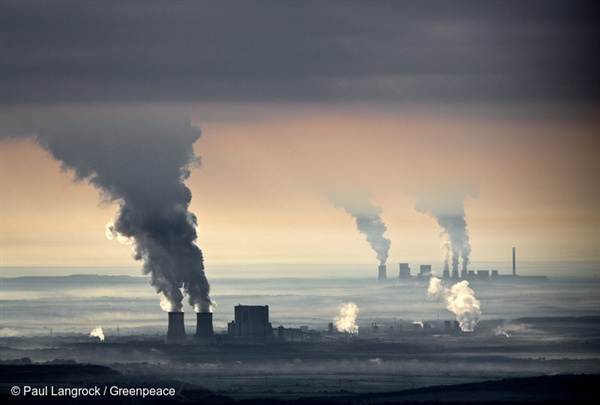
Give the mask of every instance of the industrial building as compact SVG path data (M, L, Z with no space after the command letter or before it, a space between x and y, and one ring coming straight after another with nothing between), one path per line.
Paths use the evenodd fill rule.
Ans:
M410 278L410 270L409 263L400 263L399 266L399 278L402 279Z
M427 265L420 265L420 269L419 276L417 277L427 279L431 277L432 275L432 266L429 264L425 264Z
M521 276L516 274L516 250L513 246L512 251L512 275L501 275L498 270L467 270L465 269L460 272L460 278L458 270L453 270L451 275L448 269L443 269L442 277L445 281L450 279L457 280L479 281L500 280L531 281L544 281L549 278L546 276ZM422 279L429 279L433 273L431 265L420 265L420 270L417 278ZM409 263L400 263L400 268L399 279L402 280L411 279Z
M239 339L272 340L274 335L272 326L269 320L269 306L259 306L237 305L234 310L234 320L228 323L228 336Z

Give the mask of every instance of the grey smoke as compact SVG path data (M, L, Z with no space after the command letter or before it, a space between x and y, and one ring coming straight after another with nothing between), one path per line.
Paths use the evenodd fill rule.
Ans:
M31 117L32 127L20 129L33 134L37 143L62 163L63 170L72 172L76 180L88 182L98 189L105 201L119 203L119 210L113 222L107 227L110 234L132 242L135 260L143 261L143 273L150 275L150 283L169 300L169 311L182 311L184 294L188 295L189 303L198 311L209 311L211 302L209 295L210 287L204 272L203 253L197 245L196 216L188 210L192 195L184 182L189 176L191 167L199 163L192 146L200 136L200 130L192 126L188 117L150 108L135 108L123 109L98 106L94 108L71 108L48 111Z
M444 270L449 270L451 264L453 273L458 272L460 265L462 259L462 271L466 273L470 260L471 248L464 206L464 200L467 195L475 196L476 192L474 186L456 185L451 185L445 184L432 187L426 190L422 189L417 193L418 195L415 207L418 211L427 214L436 219L437 222L443 229L440 235L444 240L442 247L444 254Z
M379 261L379 265L385 265L388 257L391 241L384 236L387 229L380 216L382 210L371 203L369 199L370 195L365 192L353 191L355 192L338 192L331 195L331 202L338 207L343 207L346 212L355 218L357 228L359 232L365 234L367 240L371 247L376 253L377 260Z

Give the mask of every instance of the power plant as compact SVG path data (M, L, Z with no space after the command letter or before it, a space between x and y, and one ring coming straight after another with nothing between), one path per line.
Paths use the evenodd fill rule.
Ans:
M304 327L297 329L278 326L276 335L269 319L269 305L244 305L238 304L234 309L234 319L227 324L227 334L216 336L213 329L213 314L209 312L196 312L196 328L193 340L188 343L184 322L184 312L168 312L168 328L165 343L171 345L192 343L199 344L214 344L218 342L224 343L267 342L275 340L286 340L305 339L309 336L313 338L321 335ZM464 267L460 274L454 268L451 272L445 265L442 276L443 280L491 281L498 280L539 281L547 280L547 276L520 276L516 274L516 248L512 247L512 275L501 275L498 270L468 270ZM416 276L412 276L409 262L399 263L399 273L398 277L399 281L417 279L426 281L433 280L434 274L431 264L419 264L419 272ZM378 266L378 280L387 281L387 268L384 264ZM444 331L454 331L459 329L455 324L453 328L446 322L444 326ZM378 329L375 324L371 329L371 335ZM331 325L328 331L330 335L335 334Z
M443 268L442 277L443 280L461 280L476 281L503 280L534 281L542 281L547 280L548 276L522 276L516 274L516 248L512 247L512 275L501 275L498 270L489 270L485 269L479 270L471 270L463 269L460 273L460 277L458 270L454 269L451 274L448 268ZM405 280L413 278L410 273L409 263L400 263L399 266L400 269L398 279ZM421 279L427 279L433 275L432 266L428 264L424 265L420 265L420 271L416 278ZM381 278L381 269L379 274Z

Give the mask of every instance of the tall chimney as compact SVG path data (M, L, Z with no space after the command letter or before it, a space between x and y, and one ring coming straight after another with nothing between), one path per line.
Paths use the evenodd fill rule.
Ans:
M184 324L184 312L168 312L168 326L167 337L165 343L168 344L185 344L187 340L186 335Z
M512 260L513 272L513 276L516 276L516 256L515 247L513 247L512 250Z
M195 336L195 340L200 343L204 343L208 344L213 343L215 338L214 335L213 326L212 322L213 316L212 312L200 312L196 314L197 316L197 324Z
M378 279L381 280L387 280L386 270L386 266L384 265L380 265L378 268L379 272Z

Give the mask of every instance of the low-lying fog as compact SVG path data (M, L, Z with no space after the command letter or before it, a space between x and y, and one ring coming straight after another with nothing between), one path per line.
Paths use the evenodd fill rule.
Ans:
M326 330L344 303L355 302L359 310L356 321L363 330L374 322L383 328L396 326L399 321L435 321L454 320L454 315L447 310L443 302L430 300L427 295L428 282L415 280L402 281L391 277L388 282L382 283L372 279L316 279L289 278L273 279L211 279L212 297L216 305L214 312L215 333L226 331L227 323L233 319L234 305L268 305L273 326L298 327L304 325L317 330ZM27 336L52 333L88 333L100 325L106 335L134 333L166 334L167 315L160 307L160 298L144 277L76 275L65 277L30 277L2 279L1 311L2 315L1 336ZM551 278L546 281L534 282L471 282L470 286L481 305L481 320L510 320L522 317L567 317L600 315L600 288L596 280ZM185 306L187 331L193 334L195 326L195 316L192 308Z

